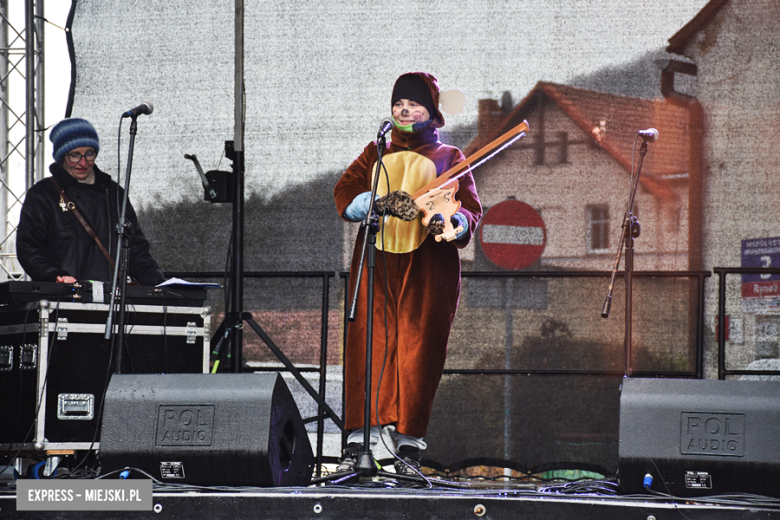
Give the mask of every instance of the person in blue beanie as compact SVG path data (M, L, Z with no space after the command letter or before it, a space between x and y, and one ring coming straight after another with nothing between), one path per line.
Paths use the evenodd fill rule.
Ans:
M87 280L108 282L112 280L117 246L118 201L124 196L122 188L94 164L100 148L97 132L89 121L77 118L67 118L55 125L50 134L53 150L54 163L50 165L51 176L36 183L26 194L17 231L17 257L25 272L35 281L70 283ZM126 217L130 225L129 270L128 275L142 285L152 286L164 282L164 276L150 253L150 245L139 226L134 209L128 200Z

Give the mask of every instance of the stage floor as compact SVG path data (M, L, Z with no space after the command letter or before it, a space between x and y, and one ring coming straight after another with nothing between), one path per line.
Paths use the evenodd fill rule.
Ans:
M155 486L153 493L153 511L17 511L14 484L4 486L0 498L0 519L135 519L139 518L204 519L313 519L336 518L340 520L355 519L548 519L622 519L653 520L674 519L747 519L780 520L780 500L748 495L736 495L680 500L648 495L621 496L613 494L603 481L579 481L573 484L507 484L499 482L471 482L459 488L435 485L430 488L399 487L399 483L391 479L380 478L346 485L329 484L284 488L211 488L191 486Z

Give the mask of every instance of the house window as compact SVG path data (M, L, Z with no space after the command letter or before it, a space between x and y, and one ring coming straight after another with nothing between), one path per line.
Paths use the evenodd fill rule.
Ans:
M599 206L590 206L587 208L588 222L588 230L589 234L588 238L589 250L590 253L600 253L607 252L609 248L609 235L610 229L609 210L608 206Z
M534 161L535 165L540 166L545 165L545 144L542 138L538 138L534 143Z
M566 132L558 132L558 141L559 145L557 163L560 164L566 164L569 162L568 157L568 146L569 148L568 133Z

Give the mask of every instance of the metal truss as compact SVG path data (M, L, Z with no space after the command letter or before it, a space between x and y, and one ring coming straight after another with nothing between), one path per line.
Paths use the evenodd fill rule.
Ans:
M26 190L44 175L44 62L43 55L44 33L43 0L24 0L24 27L13 23L21 13L9 12L9 5L14 0L0 0L0 282L23 279L25 275L17 261L15 245L19 214Z

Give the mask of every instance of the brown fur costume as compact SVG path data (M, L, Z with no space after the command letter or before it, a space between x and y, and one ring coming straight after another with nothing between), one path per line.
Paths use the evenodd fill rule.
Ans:
M371 424L375 426L377 389L387 346L387 357L379 391L379 419L382 425L395 423L398 433L421 438L426 434L434 397L444 368L449 332L458 304L460 288L460 262L458 249L467 245L481 217L482 211L472 176L470 172L459 180L460 184L456 197L462 204L460 211L469 222L466 236L452 242L436 242L423 225L421 212L407 223L393 216L382 222L377 244L373 310L373 344ZM380 178L378 195L399 190L412 194L465 158L459 149L439 143L437 129L444 124L443 116L437 109L431 124L422 130L407 132L394 128L384 156L389 178ZM351 430L364 425L366 321L366 270L364 270L359 294L357 319L349 325L345 356L346 428ZM371 142L350 166L335 187L334 196L340 216L358 195L370 190L377 157L376 144ZM435 77L423 73L412 73L419 75L429 87L436 107L439 91ZM350 273L356 274L363 237L357 236ZM350 298L355 286L354 278L350 283Z

